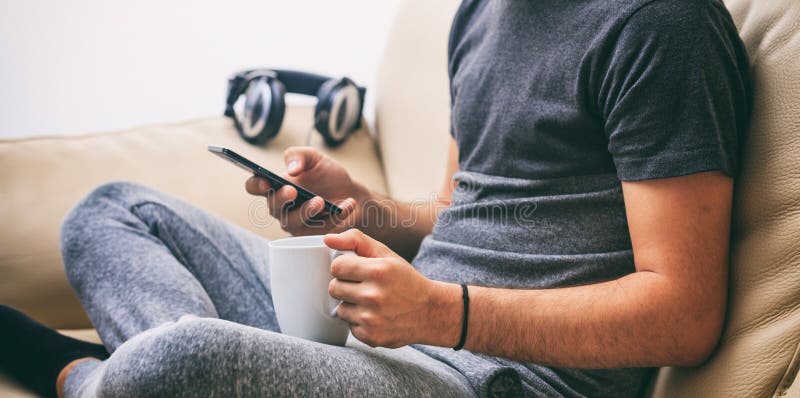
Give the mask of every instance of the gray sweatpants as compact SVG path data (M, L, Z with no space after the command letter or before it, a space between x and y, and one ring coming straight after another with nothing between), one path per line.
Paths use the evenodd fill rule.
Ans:
M323 345L280 334L272 303L268 278L267 241L169 196L131 183L110 183L97 188L68 215L62 230L62 247L67 276L112 357L105 361L90 360L77 365L65 380L65 397L124 396L356 396L461 397L474 395L465 377L447 365L408 347L397 349L373 349L351 338L346 347Z

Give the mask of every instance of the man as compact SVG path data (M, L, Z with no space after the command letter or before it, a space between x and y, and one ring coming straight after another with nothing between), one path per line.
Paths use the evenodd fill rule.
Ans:
M440 202L421 208L380 197L354 181L340 165L311 148L289 148L285 155L289 178L343 207L344 219L307 222L323 208L319 197L290 212L281 210L298 195L290 186L273 191L263 179L251 178L246 186L249 193L267 196L273 213L295 235L329 233L324 242L333 249L356 251L333 261L330 295L344 302L337 311L356 339L348 347L332 347L279 335L265 271L269 266L264 241L167 196L136 185L115 182L96 189L70 214L63 228L64 259L69 277L111 355L107 360L102 348L63 338L7 308L0 315L16 343L4 367L28 385L65 396L134 395L533 396L637 396L647 382L648 367L700 365L714 350L724 319L733 178L739 166L738 154L747 124L750 92L745 52L725 7L717 0L555 1L467 1L460 6L452 27L449 48L453 134ZM384 220L416 220L412 225L378 224L367 207L377 205Z

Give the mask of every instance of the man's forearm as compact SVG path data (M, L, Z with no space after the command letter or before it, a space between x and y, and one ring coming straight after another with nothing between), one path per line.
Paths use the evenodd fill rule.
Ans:
M360 201L361 223L360 228L367 234L384 243L397 253L409 260L415 256L423 238L431 232L438 213L447 203L432 201L425 201L403 202L372 192L365 195L367 199Z
M693 303L691 292L681 291L663 276L650 272L637 272L616 280L597 284L555 289L535 290L500 289L470 286L471 303L468 332L465 348L475 352L560 367L589 368L607 368L676 365L693 365L704 360L716 342L722 322L722 313ZM459 287L451 284L449 289L441 290L450 297L441 308L442 328L434 332L440 337L436 345L449 346L456 341L460 331L462 313Z

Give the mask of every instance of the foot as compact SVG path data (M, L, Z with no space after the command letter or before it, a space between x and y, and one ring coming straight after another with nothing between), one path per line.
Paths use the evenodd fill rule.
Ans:
M65 336L37 322L11 307L0 305L0 371L11 377L25 387L45 397L57 397L56 388L56 382L59 374L66 365L79 358L91 357L103 360L108 358L109 354L103 346L82 341Z

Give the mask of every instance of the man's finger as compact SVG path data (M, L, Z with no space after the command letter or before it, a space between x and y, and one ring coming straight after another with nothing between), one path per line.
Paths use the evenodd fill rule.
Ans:
M268 204L273 215L279 214L286 207L297 199L298 192L293 186L286 185L276 190L271 196Z
M393 255L393 253L388 247L368 236L356 228L352 228L340 234L327 234L324 238L324 242L328 247L339 250L351 250L355 252L360 256L365 257L384 257Z
M357 304L362 300L358 299L360 294L359 289L361 283L340 280L335 278L329 283L329 294L332 298L349 303Z
M322 157L321 153L312 147L289 147L284 152L284 159L289 176L297 176L305 170L313 168Z
M354 304L346 302L342 302L338 307L336 313L338 318L339 318L350 324L350 326L358 325L356 317L357 306Z
M347 198L334 204L342 210L339 214L331 214L330 217L331 221L335 224L339 224L347 220L353 213L356 207L356 203L355 199L351 198Z
M322 228L327 225L324 219L314 218L324 210L324 201L320 196L316 196L302 204L299 208L288 210L284 208L280 210L279 218L286 230L294 234L297 232L307 235L309 231L318 228Z
M246 180L245 187L247 192L253 195L266 195L272 188L268 181L262 177L253 176Z
M316 217L325 210L325 206L324 201L320 196L314 196L313 198L307 201L301 206L299 210L298 215L301 221L305 223L312 218Z
M334 231L341 231L354 224L353 220L356 214L353 213L354 205L342 207L344 211L337 215L328 213L324 213L324 201L320 198L316 204L311 216L297 209L289 211L285 210L281 217L275 216L281 220L281 224L284 230L296 236L317 235Z
M331 264L331 275L338 279L355 282L359 282L368 279L369 260L365 257L361 257L350 254L344 254L334 259Z

